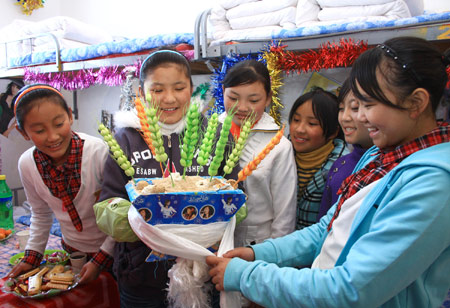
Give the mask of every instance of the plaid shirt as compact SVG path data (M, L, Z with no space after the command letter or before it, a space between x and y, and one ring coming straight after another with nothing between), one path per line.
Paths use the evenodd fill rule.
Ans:
M113 262L113 257L112 257L102 250L98 250L100 251L96 253L87 253L88 257L92 259L89 260L102 270L110 270L112 266ZM24 257L21 262L30 264L34 267L39 266L44 256L38 252L31 250L25 250ZM78 250L66 244L62 238L61 243L64 250L70 254Z
M88 257L92 259L89 260L102 270L104 269L109 271L112 267L113 261L113 257L112 257L102 250L101 249L96 253L87 253ZM63 249L69 253L70 254L74 252L79 251L78 250L70 246L62 239L61 242Z
M410 155L420 150L445 142L449 142L450 132L450 126L446 123L438 123L439 126L430 132L416 139L398 147L392 151L384 153L379 151L373 155L380 155L357 172L345 179L338 192L341 196L333 216L328 226L328 231L330 231L334 221L338 216L344 202L364 187L377 180L380 179L389 172L403 160Z
M81 232L83 229L82 222L74 205L73 200L76 196L81 185L81 166L83 147L84 142L76 133L72 132L72 137L70 151L66 162L60 166L53 166L52 162L50 157L37 149L35 149L33 153L37 168L44 182L54 196L62 200L63 211L67 211L77 231Z

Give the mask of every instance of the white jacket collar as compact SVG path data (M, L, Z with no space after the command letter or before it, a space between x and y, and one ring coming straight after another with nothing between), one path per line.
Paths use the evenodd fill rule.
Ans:
M252 131L259 130L271 130L276 131L280 129L280 127L276 124L274 120L268 113L264 112L262 116L252 129ZM227 114L228 113L224 112L223 113L219 115L219 120L222 124L227 115Z

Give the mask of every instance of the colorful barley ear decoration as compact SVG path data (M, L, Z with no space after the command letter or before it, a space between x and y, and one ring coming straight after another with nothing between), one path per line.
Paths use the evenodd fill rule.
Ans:
M194 156L197 144L199 139L200 119L200 113L198 109L198 103L192 102L187 112L186 117L186 125L183 138L183 144L181 148L181 155L180 164L184 167L183 174L183 179L185 178L186 168L192 165L192 160Z
M155 152L155 158L158 162L163 163L167 162L168 156L165 152L163 139L158 122L159 120L157 113L157 109L153 106L151 95L147 92L146 99L149 104L149 108L145 108L145 113L147 118L148 128L151 134L152 145L154 146Z
M231 154L229 156L224 167L224 173L226 174L230 174L238 162L241 155L243 149L248 138L252 126L254 122L253 118L249 118L245 120L244 124L241 128L241 129L238 140L236 142Z
M206 165L209 159L211 153L218 124L218 115L217 113L213 113L208 121L206 132L205 132L200 146L200 150L197 159L198 164L202 166Z
M109 129L103 124L99 124L99 132L107 144L110 150L111 155L120 167L122 169L123 169L126 175L132 178L135 173L135 171L130 162L123 152L119 145L117 141L112 135Z
M224 158L225 147L228 141L228 137L231 127L232 123L233 113L228 113L223 123L219 138L217 142L214 156L208 169L208 173L211 177L216 176L221 163Z
M141 134L144 140L150 149L153 155L155 156L155 149L152 143L151 133L149 129L149 125L147 121L144 105L142 103L138 95L137 97L136 95L135 106L137 113L141 126Z
M283 126L260 153L240 171L238 175L238 179L234 185L235 189L236 188L238 183L244 180L249 176L250 176L255 169L256 169L259 164L270 152L280 141L284 133L285 126L283 124Z

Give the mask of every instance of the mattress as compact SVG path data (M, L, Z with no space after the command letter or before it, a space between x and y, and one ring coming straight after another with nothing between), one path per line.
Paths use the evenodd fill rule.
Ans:
M120 41L114 41L91 45L85 45L81 47L73 48L62 48L60 56L62 62L71 62L80 61L116 55L130 55L139 52L170 45L176 45L184 43L193 45L194 37L192 33L175 33L169 34L156 35L144 38L125 39ZM56 51L53 49L33 53L21 57L9 58L8 63L10 67L19 67L52 63L56 62Z

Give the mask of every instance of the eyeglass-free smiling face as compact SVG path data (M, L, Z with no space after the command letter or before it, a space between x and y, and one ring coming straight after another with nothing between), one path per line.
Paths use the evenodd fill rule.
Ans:
M190 80L181 66L177 64L167 63L157 67L147 74L146 79L144 83L145 93L150 93L155 104L158 109L159 121L168 124L172 124L176 123L182 119L186 113L190 102L192 91Z
M295 112L290 123L290 131L291 141L296 152L303 153L309 153L321 147L326 144L328 140L325 138L324 133L319 121L313 113L312 105L312 101L308 100L298 107Z
M224 89L224 104L227 112L234 111L233 122L239 126L241 126L245 120L250 117L254 117L256 122L260 119L264 113L265 109L271 103L271 95L267 94L262 83L258 81L252 83L235 86Z
M51 158L54 165L60 165L64 163L67 158L69 153L72 135L71 126L73 122L71 111L67 112L61 105L49 99L43 98L36 101L34 105L24 117L24 130L20 131L26 140L31 140L40 151L46 154Z

